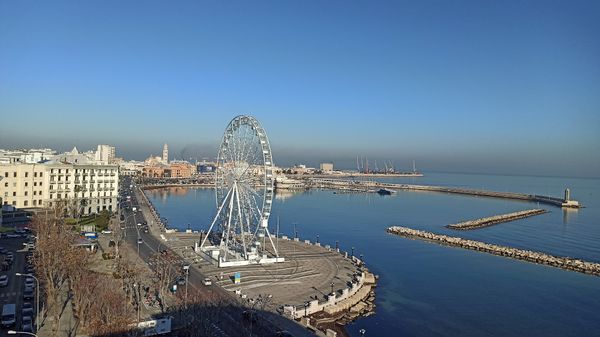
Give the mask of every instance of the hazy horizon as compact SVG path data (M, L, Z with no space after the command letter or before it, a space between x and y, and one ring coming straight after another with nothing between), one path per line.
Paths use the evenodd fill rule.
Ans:
M139 160L160 153L163 143L169 143L172 159L215 157L224 128L236 114L255 115L269 134L276 164L286 166L301 162L313 166L326 161L345 169L356 168L356 155L379 161L392 161L399 170L410 170L414 159L419 170L432 171L580 177L600 177L600 39L600 3L593 1L557 2L546 1L485 3L479 1L403 3L291 2L176 3L65 2L40 3L24 2L0 2L0 148L49 147L63 152L75 146L84 151L98 144L116 145L118 156Z

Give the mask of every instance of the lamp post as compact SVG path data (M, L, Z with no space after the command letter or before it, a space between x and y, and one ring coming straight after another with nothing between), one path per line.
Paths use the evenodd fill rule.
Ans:
M351 249L352 253L351 251L351 256L353 259L354 255L354 251L355 247L352 247Z
M188 285L189 269L190 265L184 265L183 268L185 270L186 274L185 291L185 307L187 308L188 289Z
M307 311L308 305L309 307L309 302L305 302L304 304L305 310L305 316L307 324L308 325L309 325L308 322Z
M363 337L366 331L365 329L360 329L359 332L361 335L361 337Z
M9 331L8 329L7 334L11 335L18 334L24 334L34 336L38 337L37 336L37 335L33 333L20 331L10 330Z
M333 290L334 286L334 282L331 282L331 293L333 296L334 292L334 288Z
M39 308L40 304L39 299L39 285L40 287L39 280L34 275L30 274L15 273L16 276L22 276L31 277L35 280L37 284L36 289L36 318L35 322L36 328L36 332L38 332L39 326Z

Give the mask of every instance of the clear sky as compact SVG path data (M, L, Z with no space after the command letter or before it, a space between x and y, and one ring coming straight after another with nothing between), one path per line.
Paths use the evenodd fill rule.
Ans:
M339 166L353 167L357 155L394 162L407 170L414 158L421 170L580 176L600 176L600 1L358 1L0 1L0 147L45 146L63 150L75 145L84 149L98 143L116 144L118 154L133 159L142 159L151 153L158 154L166 141L175 156L215 156L224 127L237 114L254 114L268 131L277 164L300 162L314 165L323 160L332 160Z

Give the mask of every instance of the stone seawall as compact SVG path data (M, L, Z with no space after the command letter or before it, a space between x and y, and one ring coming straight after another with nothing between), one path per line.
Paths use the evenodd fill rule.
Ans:
M530 209L532 210L527 210L505 214L498 215L490 217L483 218L447 225L446 227L451 229L460 230L467 230L480 228L490 226L497 224L502 223L546 213L547 211L543 209Z
M555 267L592 275L600 276L600 263L590 262L568 257L559 257L544 253L502 246L450 236L436 234L404 227L396 226L387 228L387 232L405 237L435 242L446 245L485 252L492 254Z

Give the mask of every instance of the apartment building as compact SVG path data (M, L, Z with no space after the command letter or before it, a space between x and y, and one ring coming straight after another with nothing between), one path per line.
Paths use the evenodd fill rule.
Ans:
M32 208L53 207L57 202L66 200L77 207L81 214L87 214L98 213L104 210L112 211L117 209L117 203L119 175L117 165L89 164L75 164L62 162L51 162L40 164L0 164L0 195L5 205L10 205L20 208Z

